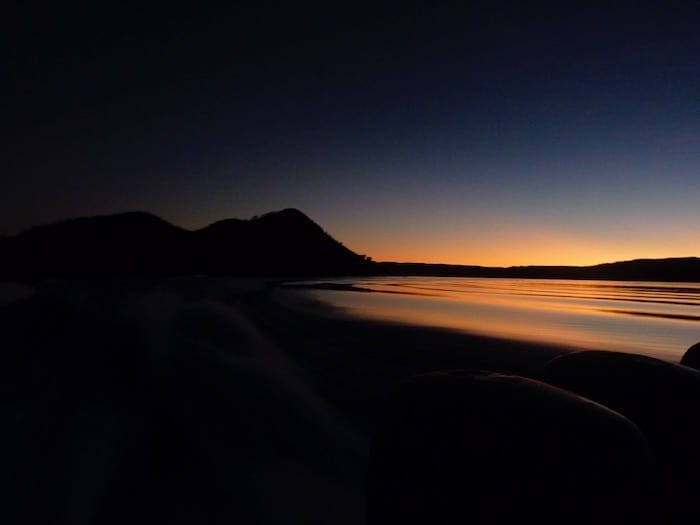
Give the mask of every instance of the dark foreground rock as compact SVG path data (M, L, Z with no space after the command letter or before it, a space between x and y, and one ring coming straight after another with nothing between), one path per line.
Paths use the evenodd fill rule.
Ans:
M642 430L659 461L667 494L671 504L667 510L667 523L697 523L695 500L700 472L700 372L691 368L644 356L614 352L582 351L557 357L546 366L542 379L550 383L572 391L596 401L626 416Z
M680 362L682 365L690 367L700 371L700 342L699 342L689 348L683 356Z
M396 523L406 524L515 522L556 523L658 523L659 497L655 463L644 436L628 419L604 407L569 392L523 377L478 371L448 371L417 376L401 384L385 406L385 419L373 439L368 478L367 521L369 525Z

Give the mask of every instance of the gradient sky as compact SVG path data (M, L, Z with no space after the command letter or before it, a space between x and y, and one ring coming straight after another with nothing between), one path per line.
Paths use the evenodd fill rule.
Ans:
M651 9L640 2L418 2L401 2L399 8L359 2L310 8L301 3L216 9L197 2L185 7L144 8L139 2L86 3L33 5L8 14L5 58L8 94L2 109L6 151L0 195L0 233L12 234L30 226L69 217L135 210L149 210L178 225L194 229L225 217L243 218L287 207L298 207L345 245L375 259L491 265L552 264L581 265L644 257L700 256L700 7L698 2L659 2Z

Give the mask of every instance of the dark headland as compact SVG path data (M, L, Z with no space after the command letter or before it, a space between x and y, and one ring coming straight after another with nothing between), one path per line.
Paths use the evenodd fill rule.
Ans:
M374 275L586 279L700 282L700 259L696 257L633 260L588 266L529 266L497 267L399 262L373 262L369 256L357 254L332 237L301 211L289 208L246 220L225 219L195 231L183 229L147 212L132 212L110 215L79 218L33 227L14 236L0 237L0 280L34 282L49 278L96 278L112 276L172 276L181 275L275 276Z

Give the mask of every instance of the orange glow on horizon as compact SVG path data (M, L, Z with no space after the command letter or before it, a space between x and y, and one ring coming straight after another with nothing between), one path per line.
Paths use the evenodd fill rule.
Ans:
M429 249L425 250L398 250L394 252L387 250L366 251L375 262L400 262L438 264L469 265L491 267L536 266L586 266L638 259L655 259L698 256L697 253L682 252L678 253L661 253L657 250L640 250L633 252L599 251L595 252L587 251L576 252L570 251L558 252L551 249L545 252L529 251L516 252L505 249L500 251L492 250L479 252L470 250L457 251L451 250L441 251Z
M700 255L700 242L690 243L679 238L677 242L667 239L665 243L643 242L614 242L610 240L598 241L582 238L578 239L549 232L539 234L517 235L492 239L479 237L467 242L445 238L421 239L378 239L366 238L347 245L358 252L366 254L376 261L469 265L493 267L528 266L585 266L629 260L651 258L690 257Z

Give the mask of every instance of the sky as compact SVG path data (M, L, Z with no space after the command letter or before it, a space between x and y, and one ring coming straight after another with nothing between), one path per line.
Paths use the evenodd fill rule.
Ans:
M33 225L79 216L143 210L192 230L224 218L246 218L289 207L297 207L350 249L380 260L507 266L534 264L584 265L638 258L700 256L700 38L700 3L694 2L540 2L405 2L397 3L235 3L225 8L204 2L156 7L143 2L26 3L7 13L2 50L6 75L2 122L5 147L0 186L0 234L14 234Z

